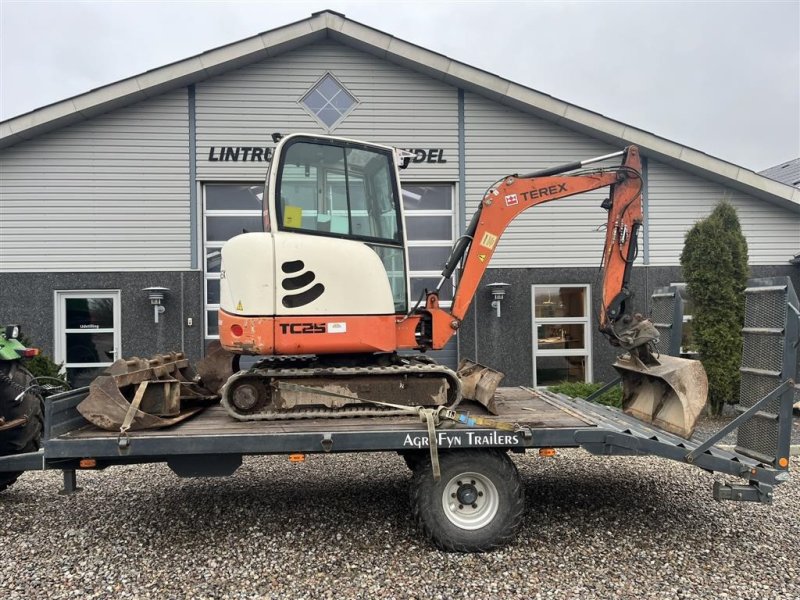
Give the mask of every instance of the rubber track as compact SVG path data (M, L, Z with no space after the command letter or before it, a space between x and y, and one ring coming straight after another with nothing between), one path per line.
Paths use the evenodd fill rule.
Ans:
M270 410L244 415L237 412L228 401L228 391L237 380L256 375L264 380L275 379L290 380L294 378L315 378L322 382L327 379L333 383L338 377L349 376L415 375L436 374L445 376L450 386L449 408L455 408L461 400L461 384L456 373L444 365L432 364L414 364L412 365L396 365L384 367L341 367L272 369L255 367L247 371L243 371L233 375L224 385L221 391L221 404L232 417L242 421L269 420L284 420L318 418L335 418L408 415L405 411L383 408L376 405L351 405L336 409L328 408L277 410Z

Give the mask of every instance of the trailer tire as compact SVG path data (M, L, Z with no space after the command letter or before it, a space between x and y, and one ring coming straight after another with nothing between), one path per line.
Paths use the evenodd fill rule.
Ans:
M439 453L441 473L440 481L434 481L429 458L419 463L414 472L410 494L412 516L425 536L439 549L451 552L484 552L505 546L514 539L521 525L525 506L523 487L516 466L505 451L488 450L463 450Z
M398 453L403 459L406 465L412 472L416 471L421 463L429 456L429 452L424 450L411 450L409 451L401 451Z
M0 414L7 422L25 416L29 419L24 425L0 432L0 456L37 451L40 446L43 427L43 402L40 394L30 391L25 394L19 403L15 402L16 395L36 381L34 376L17 361L1 361L0 366ZM22 472L0 472L0 493L16 482Z

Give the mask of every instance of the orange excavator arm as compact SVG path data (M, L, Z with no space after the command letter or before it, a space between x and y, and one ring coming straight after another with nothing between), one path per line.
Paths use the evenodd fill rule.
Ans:
M463 258L463 266L450 313L438 308L438 290L429 294L424 311L430 314L428 335L430 346L435 349L443 347L458 328L464 318L501 237L508 225L522 212L534 206L609 186L610 196L602 205L608 212L606 235L603 253L602 309L599 329L614 339L613 325L626 313L626 301L630 297L629 284L632 265L637 253L637 234L643 223L641 161L637 147L631 146L623 151L589 160L567 164L520 176L509 176L487 191L465 234L456 244L445 266L439 287L448 280ZM622 165L612 168L602 168L570 175L565 173L617 156L623 156Z

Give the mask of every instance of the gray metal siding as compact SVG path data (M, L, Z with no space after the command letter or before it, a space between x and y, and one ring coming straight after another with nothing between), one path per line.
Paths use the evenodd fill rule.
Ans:
M414 164L402 173L405 180L430 181L456 181L458 177L458 110L457 89L405 68L397 66L365 53L330 41L326 41L239 69L197 84L197 157L198 179L205 180L264 180L267 165L263 162L208 162L210 147L231 146L272 147L271 133L313 132L328 133L298 102L308 90L329 71L360 102L331 133L406 148L444 148L445 164Z
M467 208L465 218L467 222L489 186L504 176L609 153L617 149L535 117L498 104L473 93L465 93L465 126ZM491 263L492 268L511 267L582 266L598 264L605 234L597 228L605 223L606 213L599 206L607 191L598 191L575 198L562 199L534 207L521 214L509 227L499 243Z
M800 250L800 216L769 203L650 159L648 165L648 189L649 217L646 225L650 265L678 265L685 234L695 221L708 215L719 200L725 198L736 207L750 250L750 263L755 265L784 264ZM503 176L603 154L618 149L562 127L498 104L468 92L465 99L467 208L465 217L468 222L488 186ZM493 258L491 267L545 267L590 266L599 262L605 232L597 228L605 224L605 212L599 208L600 201L609 194L606 189L574 199L568 198L531 208L510 225Z
M189 269L190 254L188 128L187 95L183 89L121 109L13 146L0 152L0 271L104 271Z
M697 220L707 217L719 201L726 199L736 208L742 228L748 243L750 265L786 264L800 249L800 215L780 208L765 201L754 198L655 161L649 160L648 180L650 215L650 257L652 265L678 265L685 234Z

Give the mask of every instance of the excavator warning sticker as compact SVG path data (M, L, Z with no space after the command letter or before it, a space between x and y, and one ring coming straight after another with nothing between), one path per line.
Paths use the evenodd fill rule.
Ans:
M327 324L327 333L331 334L338 333L347 333L347 322L331 322Z
M236 310L239 311L244 311L243 306L241 301L239 301L236 307Z
M482 246L489 249L493 249L498 239L496 236L488 232L485 232L481 239L480 244Z
M509 206L518 205L519 203L517 194L510 194L505 196L505 202L506 206Z
M478 260L482 263L484 263L486 259L486 254L479 254L478 256Z

